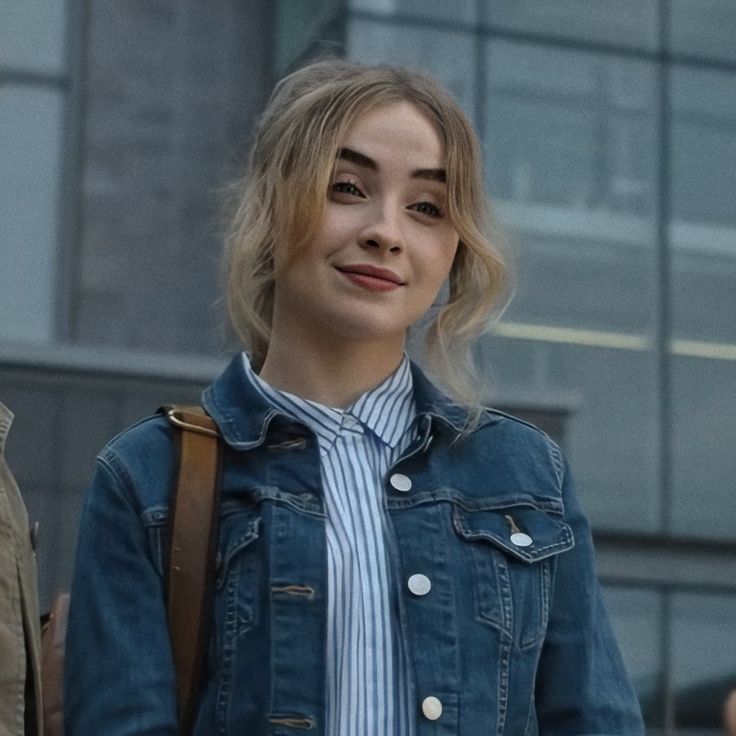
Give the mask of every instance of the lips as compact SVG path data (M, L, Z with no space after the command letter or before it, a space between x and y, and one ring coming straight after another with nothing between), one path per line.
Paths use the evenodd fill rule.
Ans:
M337 269L352 285L369 292L377 293L390 292L398 289L406 283L394 271L369 264L350 264L345 266L338 266Z
M353 276L366 277L377 282L386 282L387 285L401 286L405 283L396 273L391 270L367 264L352 264L344 266L338 266L336 269L348 277Z

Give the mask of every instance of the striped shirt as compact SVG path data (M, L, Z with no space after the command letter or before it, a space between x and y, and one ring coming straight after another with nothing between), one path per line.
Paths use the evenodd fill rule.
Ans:
M390 467L396 462L416 434L412 378L408 359L380 385L360 396L352 405L342 411L274 389L252 371L247 356L243 359L250 382L276 409L308 426L318 438L325 503L328 568L326 675L326 735L335 736L411 736L413 729L413 705L410 701L408 669L400 644L395 586L391 585L391 573L385 541L386 518L383 501L383 480Z

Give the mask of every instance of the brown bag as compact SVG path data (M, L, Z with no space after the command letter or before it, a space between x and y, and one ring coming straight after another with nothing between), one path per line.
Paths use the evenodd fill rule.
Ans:
M184 736L192 732L198 704L198 690L202 674L209 631L210 614L214 587L214 569L218 530L217 525L219 507L221 447L215 422L200 407L175 405L162 408L170 422L182 430L179 434L179 466L177 482L172 494L170 526L171 532L167 592L167 614L175 669L180 732ZM70 597L68 593L58 595L50 613L42 619L42 650L41 654L44 736L63 736L63 676L65 639Z

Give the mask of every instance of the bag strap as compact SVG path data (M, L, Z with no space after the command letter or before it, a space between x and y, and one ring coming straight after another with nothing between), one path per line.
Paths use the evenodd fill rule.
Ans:
M162 408L170 422L182 430L179 434L179 468L171 504L169 564L167 590L167 614L175 671L180 733L185 736L192 732L199 699L199 693L210 629L218 530L220 486L221 445L217 428L213 420L198 406L171 405Z

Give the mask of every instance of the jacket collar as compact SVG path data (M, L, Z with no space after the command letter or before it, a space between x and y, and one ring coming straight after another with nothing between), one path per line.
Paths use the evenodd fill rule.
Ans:
M218 426L225 442L235 449L246 450L263 443L272 424L289 425L297 435L300 425L287 415L276 410L248 379L243 368L241 355L237 353L224 371L203 393L203 404ZM439 423L458 433L464 433L468 417L468 409L453 402L433 385L418 366L412 362L411 367L417 416L427 422ZM484 413L477 427L494 422L493 417Z
M419 417L426 417L425 422L430 421L436 424L442 425L458 434L465 434L468 430L470 410L466 407L453 401L437 388L417 365L412 362L411 367L413 375L415 403ZM497 417L484 411L478 421L472 425L472 431L497 421Z

